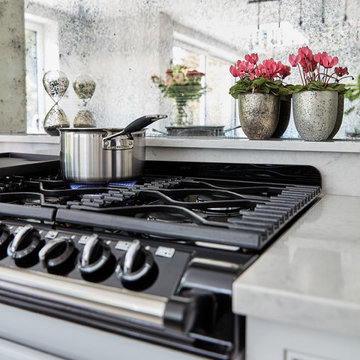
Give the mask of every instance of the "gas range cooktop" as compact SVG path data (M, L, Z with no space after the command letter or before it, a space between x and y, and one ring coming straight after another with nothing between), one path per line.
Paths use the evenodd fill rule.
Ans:
M4 176L0 179L0 301L9 304L88 325L219 359L231 359L241 352L243 343L237 339L243 336L244 319L231 313L231 293L233 280L255 261L262 252L310 206L319 199L321 180L317 170L309 166L179 163L172 162L148 162L143 178L117 183L87 185L66 183L58 170L24 175Z

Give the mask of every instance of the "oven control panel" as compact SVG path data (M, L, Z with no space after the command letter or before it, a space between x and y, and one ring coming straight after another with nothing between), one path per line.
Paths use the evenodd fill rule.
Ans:
M95 233L62 229L58 230L50 229L43 225L33 224L19 224L0 222L0 266L24 268L77 279L81 279L89 283L97 283L167 297L174 295L184 273L191 258L191 252L177 249L173 246L157 245L142 239L130 238L119 235L100 233Z

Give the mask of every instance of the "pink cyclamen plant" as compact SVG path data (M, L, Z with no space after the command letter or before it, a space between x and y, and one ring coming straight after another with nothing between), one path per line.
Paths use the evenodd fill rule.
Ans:
M257 53L254 53L245 55L245 60L238 60L236 66L232 65L229 70L232 75L239 78L236 84L230 88L230 93L234 98L238 98L238 95L242 93L260 93L271 94L279 96L286 96L289 92L283 84L283 80L289 75L291 70L290 66L285 65L280 62L277 62L272 58L262 61L262 63L258 63L259 59Z
M291 70L290 66L285 65L280 62L281 61L277 62L272 58L265 60L264 59L262 63L258 64L258 56L256 53L252 53L245 56L245 61L238 60L236 66L230 66L230 73L235 77L243 78L248 76L250 80L261 77L272 81L277 78L283 80L289 75Z
M256 93L272 94L278 96L286 96L290 93L283 83L283 80L290 75L290 66L282 64L281 61L277 62L272 58L265 60L261 63L259 63L259 55L254 53L245 55L245 60L238 60L236 66L231 65L229 70L232 76L240 78L230 89L230 93L236 100L240 94Z
M292 67L298 67L303 86L307 86L313 82L321 83L323 88L327 88L332 78L337 83L349 73L347 67L335 67L333 71L331 69L338 64L338 57L332 57L325 52L314 54L310 48L306 46L298 49L298 55L292 54L289 55L289 61Z

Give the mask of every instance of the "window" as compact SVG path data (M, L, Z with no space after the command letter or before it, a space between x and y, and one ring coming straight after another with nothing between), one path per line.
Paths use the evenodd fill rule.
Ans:
M173 61L174 64L181 64L205 73L203 80L204 85L206 85L207 89L206 93L201 97L199 102L193 102L191 105L193 116L193 125L202 125L217 126L222 125L227 129L238 125L236 114L236 102L229 94L229 88L235 83L234 79L229 72L229 67L236 58L236 56L223 53L220 50L211 48L201 42L190 38L180 33L174 32Z
M59 52L57 43L57 23L48 19L38 17L30 14L26 14L25 19L25 43L26 73L27 129L27 133L34 134L44 134L43 123L46 114L53 105L53 102L46 93L43 88L42 81L43 76L46 71L59 68Z

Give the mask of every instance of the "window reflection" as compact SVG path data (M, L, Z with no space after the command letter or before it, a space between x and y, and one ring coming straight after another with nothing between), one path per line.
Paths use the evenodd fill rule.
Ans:
M234 80L228 70L229 65L250 52L257 52L261 58L274 58L288 64L288 55L297 51L298 47L308 44L315 52L325 51L334 56L338 56L342 65L348 66L350 73L356 78L360 74L359 37L359 0L336 0L332 1L312 0L293 0L253 1L243 0L217 1L183 0L129 1L123 0L109 1L84 0L80 1L60 0L25 0L26 13L57 21L60 27L52 30L60 40L57 55L58 66L43 65L45 71L58 68L66 73L71 81L80 73L90 73L96 78L99 90L90 104L99 126L108 127L122 127L138 116L147 113L170 111L165 101L150 81L152 74L163 74L171 62L184 64L206 73L206 82L209 90L199 103L192 104L195 123L202 125L223 125L225 129L239 124L236 113L236 106L228 91ZM344 117L343 124L336 138L346 138L347 134L353 134L360 129L360 120L355 111ZM33 85L28 87L28 106L35 115L35 55L32 51L33 60L27 59L29 65L28 78L33 78ZM64 109L71 119L76 112L76 97L70 88L64 103ZM292 122L283 137L299 137ZM43 44L45 56L57 53L49 48L50 42ZM292 83L300 83L296 70L288 80ZM158 122L155 126L164 131L167 124ZM355 103L345 101L345 110ZM40 100L43 89L38 86L38 95ZM36 121L30 120L31 126L37 128ZM187 36L178 37L177 32ZM38 111L41 123L43 118ZM193 41L185 44L189 38ZM235 134L241 136L241 130Z
M39 95L38 82L38 50L37 31L28 29L25 30L26 72L26 92L27 114L27 127L28 133L38 133L40 129L39 108L39 104L38 99Z

